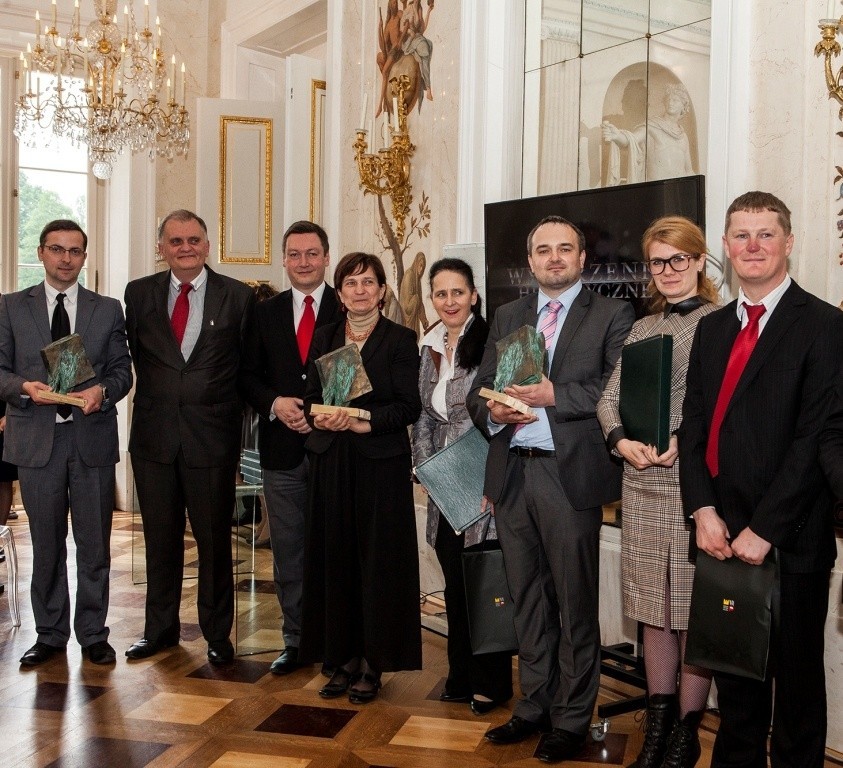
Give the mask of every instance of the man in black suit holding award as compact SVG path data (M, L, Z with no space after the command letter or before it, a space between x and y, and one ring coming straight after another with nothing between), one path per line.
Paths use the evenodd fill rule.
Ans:
M133 381L122 308L118 300L93 293L77 283L86 259L87 236L77 223L69 220L54 220L41 231L38 256L45 269L44 282L0 298L0 397L7 402L4 459L17 465L22 497L27 512L32 542L33 564L31 597L38 641L19 659L23 667L34 667L65 651L70 635L70 603L66 563L66 545L69 509L77 551L77 582L73 627L84 657L96 664L112 664L116 653L108 642L109 628L105 625L109 601L110 539L115 489L115 465L119 459L118 432L115 404L127 395ZM82 399L84 406L58 405L45 397L50 388L41 349L73 332L79 335L95 376L72 390L73 395Z
M301 630L301 611L308 467L304 446L310 427L304 418L303 403L306 381L306 365L315 328L338 321L341 317L335 291L325 283L325 273L330 261L328 236L321 226L308 221L297 221L288 228L282 240L283 264L291 284L291 288L258 305L246 339L244 369L244 390L247 401L259 415L259 448L273 557L273 570L276 593L282 609L284 649L269 669L275 675L287 674L299 667L298 654Z
M475 424L490 437L484 492L495 505L496 524L514 604L522 697L508 723L490 730L485 737L496 744L517 743L552 727L536 755L546 763L575 757L586 740L599 683L598 560L602 505L620 497L621 467L610 458L596 415L596 405L613 370L634 319L632 305L602 296L583 287L581 275L586 257L584 235L575 225L555 215L541 220L527 239L528 262L540 291L497 309L484 356L467 403ZM504 392L531 407L536 415L527 415L479 395L480 388L493 386L497 364L496 341L526 325L535 326L545 341L549 369L539 384L507 387Z
M125 294L128 339L137 376L129 447L143 523L146 549L147 585L144 637L125 651L129 659L143 659L179 643L180 627L179 613L184 561L185 508L198 553L198 616L211 664L226 664L234 658L229 636L233 621L234 600L231 551L231 518L235 502L235 485L242 424L242 403L240 398L241 352L254 301L253 291L243 283L210 270L205 263L210 249L205 222L191 211L176 210L164 218L158 231L158 249L171 269L129 282Z
M710 764L716 768L762 768L767 765L767 738L772 717L771 766L822 766L827 725L823 651L830 571L836 554L832 520L832 497L818 462L818 446L843 357L843 313L800 288L787 274L787 262L794 242L787 205L769 193L749 192L737 198L728 208L723 245L740 284L738 299L700 321L691 351L679 444L681 488L685 513L695 521L697 547L719 560L734 557L758 566L775 546L780 564L780 608L774 608L767 671L764 682L715 671L721 720Z

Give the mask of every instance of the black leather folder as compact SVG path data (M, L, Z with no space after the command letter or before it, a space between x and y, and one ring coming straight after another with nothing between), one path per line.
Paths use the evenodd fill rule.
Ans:
M619 403L619 410L626 438L657 447L660 454L668 450L670 437L670 409L673 336L662 334L625 345L622 352Z

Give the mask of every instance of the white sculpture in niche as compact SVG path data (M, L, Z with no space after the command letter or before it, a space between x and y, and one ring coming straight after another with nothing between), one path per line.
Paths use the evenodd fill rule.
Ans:
M659 117L652 117L631 131L620 129L608 121L602 121L602 139L609 144L609 159L606 186L622 184L620 148L628 149L627 183L678 177L694 174L688 135L680 122L691 110L691 100L686 88L680 84L670 84L665 87L664 98L664 113Z

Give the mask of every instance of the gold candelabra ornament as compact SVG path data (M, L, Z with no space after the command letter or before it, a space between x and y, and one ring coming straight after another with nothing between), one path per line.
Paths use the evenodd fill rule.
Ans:
M826 84L830 98L834 98L843 105L843 66L835 74L832 69L832 58L840 55L841 47L836 38L841 26L843 18L835 16L837 0L828 0L826 19L819 19L819 27L821 31L821 39L815 47L814 52L816 56L824 55L824 68ZM840 107L838 117L843 120L843 106Z
M412 199L410 179L410 158L415 150L408 132L406 107L404 96L410 85L408 75L390 79L393 95L392 121L385 119L389 143L374 154L368 152L367 131L362 125L365 119L368 93L364 98L360 121L361 127L356 130L356 139L353 146L364 194L386 195L390 197L392 204L392 217L396 225L396 233L399 240L403 238L405 229L405 219L408 214Z
M75 145L86 144L94 176L103 179L110 178L115 158L128 147L130 151L148 150L151 159L156 154L170 159L187 151L189 140L189 116L185 104L186 65L180 67L181 82L178 88L175 56L167 63L162 50L160 20L155 18L155 32L150 29L149 0L144 0L144 25L142 29L136 24L132 0L123 6L123 24L118 25L115 0L94 0L97 16L82 33L78 0L74 0L74 11L68 34L63 38L58 31L56 0L52 0L52 20L43 30L40 12L35 13L36 35L34 48L28 43L26 53L21 52L16 99L15 136L28 147L43 146L50 133L69 140ZM166 95L158 96L166 83Z

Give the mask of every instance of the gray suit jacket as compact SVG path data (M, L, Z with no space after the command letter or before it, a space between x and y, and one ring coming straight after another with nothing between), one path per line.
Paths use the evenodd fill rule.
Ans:
M596 405L620 355L623 343L634 321L634 311L630 304L605 297L584 288L569 309L557 342L549 375L554 387L555 405L546 409L554 442L561 483L574 509L592 508L619 499L621 494L621 465L609 455L596 414ZM500 307L495 314L482 362L467 402L474 423L488 435L488 411L485 400L479 396L479 388L492 386L497 365L496 341L524 325L537 325L537 295L533 294ZM484 492L491 501L498 502L502 494L509 444L515 428L511 424L491 437Z
M43 467L51 457L56 419L56 405L33 405L29 398L21 396L21 387L27 381L47 381L47 373L40 351L52 341L43 281L34 287L0 297L0 397L7 402L7 422L4 441L4 459L19 466ZM77 390L85 389L97 383L107 386L110 400L100 410L85 417L77 407L73 411L73 427L77 446L84 462L90 466L106 466L119 461L118 436L115 404L127 394L132 384L131 362L127 345L123 310L118 300L98 295L79 285L75 332L81 336L86 353L95 371L95 378L80 385Z

